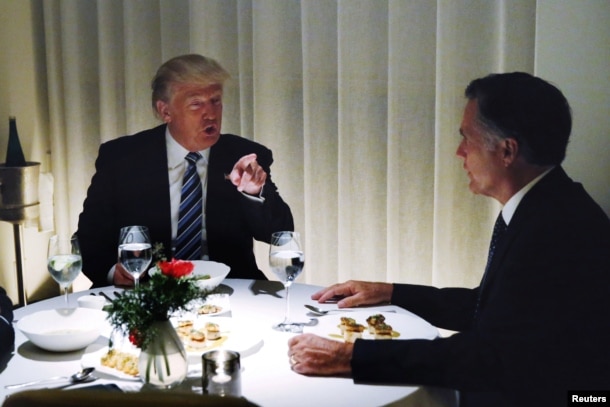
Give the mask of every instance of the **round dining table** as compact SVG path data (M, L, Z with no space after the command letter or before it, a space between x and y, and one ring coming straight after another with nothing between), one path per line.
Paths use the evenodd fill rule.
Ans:
M283 320L286 309L286 292L281 282L237 279L225 279L215 291L223 297L223 312L218 314L218 318L229 318L241 337L237 347L241 357L241 388L243 397L263 407L284 406L359 406L430 406L451 407L457 405L455 391L424 386L357 384L349 377L317 377L301 375L291 369L288 356L288 339L298 333L275 331L272 326ZM401 339L418 338L433 339L438 336L438 330L417 316L397 306L384 305L347 310L338 310L335 304L324 304L320 306L334 311L322 316L314 315L304 305L321 305L311 299L311 295L322 287L295 282L291 287L289 309L291 320L304 323L303 331L338 338L333 332L342 316L366 316L380 313L399 322ZM70 352L49 352L36 347L16 328L15 351L0 374L0 402L9 395L22 389L5 389L7 385L59 376L69 376L91 361L88 348ZM124 391L143 391L140 380L125 380L101 370L95 372L97 381L69 387L76 388L104 384L115 384ZM202 392L201 375L201 357L189 358L189 373L185 382L172 391ZM15 321L38 311L65 307L64 298L59 296L20 307L14 311ZM78 297L104 294L111 299L122 293L122 288L111 286L69 294L70 306L76 307ZM111 330L109 325L96 342L100 346L106 343ZM66 381L46 382L42 387L66 386ZM227 341L225 346L230 347L231 342Z

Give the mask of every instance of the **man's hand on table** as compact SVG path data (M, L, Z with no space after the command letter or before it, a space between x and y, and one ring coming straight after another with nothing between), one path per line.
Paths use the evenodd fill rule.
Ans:
M313 334L303 334L290 338L288 342L289 348L288 354L291 367L297 373L308 375L337 376L351 376L351 360L353 348L353 344L341 342L324 338Z
M301 374L329 376L351 376L351 359L354 345L325 338L312 334L302 334L288 340L289 349L288 353L290 365L294 371ZM336 284L315 293L311 298L321 303L329 302L334 298L342 298L336 303L339 308L355 307L365 305L371 305L390 302L394 285L387 283L376 283L350 280L344 283Z
M128 272L125 269L120 263L115 264L115 269L113 277L113 284L116 286L134 286L134 279L132 275Z
M324 303L329 301L335 297L341 298L337 303L338 308L344 308L355 307L365 305L374 305L384 303L389 303L392 295L393 287L392 283L371 282L357 281L352 280L342 283L336 284L319 291L311 296L312 300L316 300L320 303Z

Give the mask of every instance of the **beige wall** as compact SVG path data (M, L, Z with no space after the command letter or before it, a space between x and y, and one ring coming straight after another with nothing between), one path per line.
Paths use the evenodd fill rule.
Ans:
M536 41L536 74L559 85L571 103L574 119L573 132L564 167L573 179L580 181L601 206L610 214L610 46L610 0L545 0L539 2Z
M35 72L34 67L41 64L36 59L44 58L43 49L34 49L35 44L44 44L40 39L42 32L41 16L34 14L31 2L22 0L0 0L0 73L0 162L4 162L8 137L8 116L16 116L19 134L27 161L41 162L41 172L49 172L47 156L48 142L45 132L48 122L45 106L46 95L45 72ZM49 232L39 232L38 224L24 226L22 235L24 243L23 253L26 284L29 299L34 300L48 297L58 294L58 285L50 280L46 269L46 243ZM0 222L0 285L6 288L14 302L18 300L13 225L6 222Z
M540 0L538 4L536 43L536 74L558 84L571 102L574 110L574 137L569 149L565 167L575 180L579 180L610 215L610 86L610 25L610 2L603 0ZM47 173L50 169L47 157L48 141L44 133L49 121L45 106L46 94L45 72L34 72L34 65L44 66L44 49L34 49L34 44L42 44L42 17L35 14L32 2L23 0L0 0L0 132L0 162L4 161L8 131L8 115L17 116L21 140L28 160L41 162L41 171ZM30 301L58 294L57 285L47 276L45 258L48 230L40 232L38 227L28 227L24 229L26 278ZM13 299L17 299L13 237L13 226L5 222L0 223L0 284L6 288ZM77 283L77 289L86 288L86 281Z

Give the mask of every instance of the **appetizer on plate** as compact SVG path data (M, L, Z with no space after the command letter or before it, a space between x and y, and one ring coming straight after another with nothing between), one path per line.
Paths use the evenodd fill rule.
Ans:
M341 331L342 336L343 335L347 326L356 324L356 323L355 319L347 317L341 317L339 327Z
M357 339L362 338L362 334L365 329L363 325L355 323L351 324L345 325L343 334L345 342L350 343L354 343Z
M179 319L174 323L176 331L183 343L187 352L196 352L200 353L202 350L206 350L220 346L228 339L231 330L224 324L221 328L221 325L210 321L200 320L195 316L195 320L187 319Z
M115 349L109 349L107 353L102 356L100 361L101 365L109 368L117 370L128 375L135 376L139 375L138 362L138 356L134 354L119 351Z
M384 323L380 323L374 326L374 338L382 340L387 339L392 339L393 335L393 331L392 326L389 325Z
M376 326L384 323L385 319L385 317L381 314L376 314L368 317L366 321L368 325L368 329L369 333L374 334L375 334L375 328Z
M222 312L223 308L220 306L212 304L205 304L201 306L200 306L198 310L198 314L204 315L211 314L216 314Z
M384 314L375 314L373 315L369 315L366 319L366 325L361 323L357 319L350 317L340 317L340 322L338 326L341 333L339 335L331 332L330 336L338 339L342 339L346 342L351 343L360 338L365 339L371 339L384 340L391 339L401 336L398 332L394 331L392 326L387 323ZM362 316L358 319L364 319Z
M220 328L218 324L210 322L209 322L205 324L205 329L207 333L207 336L209 340L214 341L220 339L221 335Z

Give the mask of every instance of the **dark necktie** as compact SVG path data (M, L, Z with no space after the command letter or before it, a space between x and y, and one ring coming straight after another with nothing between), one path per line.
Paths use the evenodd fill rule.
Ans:
M501 211L497 218L494 226L490 243L487 262L485 272L479 287L479 294L477 300L475 312L475 320L477 319L480 303L481 297L485 287L485 284L489 277L489 269L495 252L499 241L506 230L507 226L504 220Z
M200 178L197 172L196 163L202 156L197 152L191 152L185 157L188 163L184 176L179 211L178 227L176 241L175 258L185 260L200 260L202 257L202 215L203 210L202 203L202 186Z

